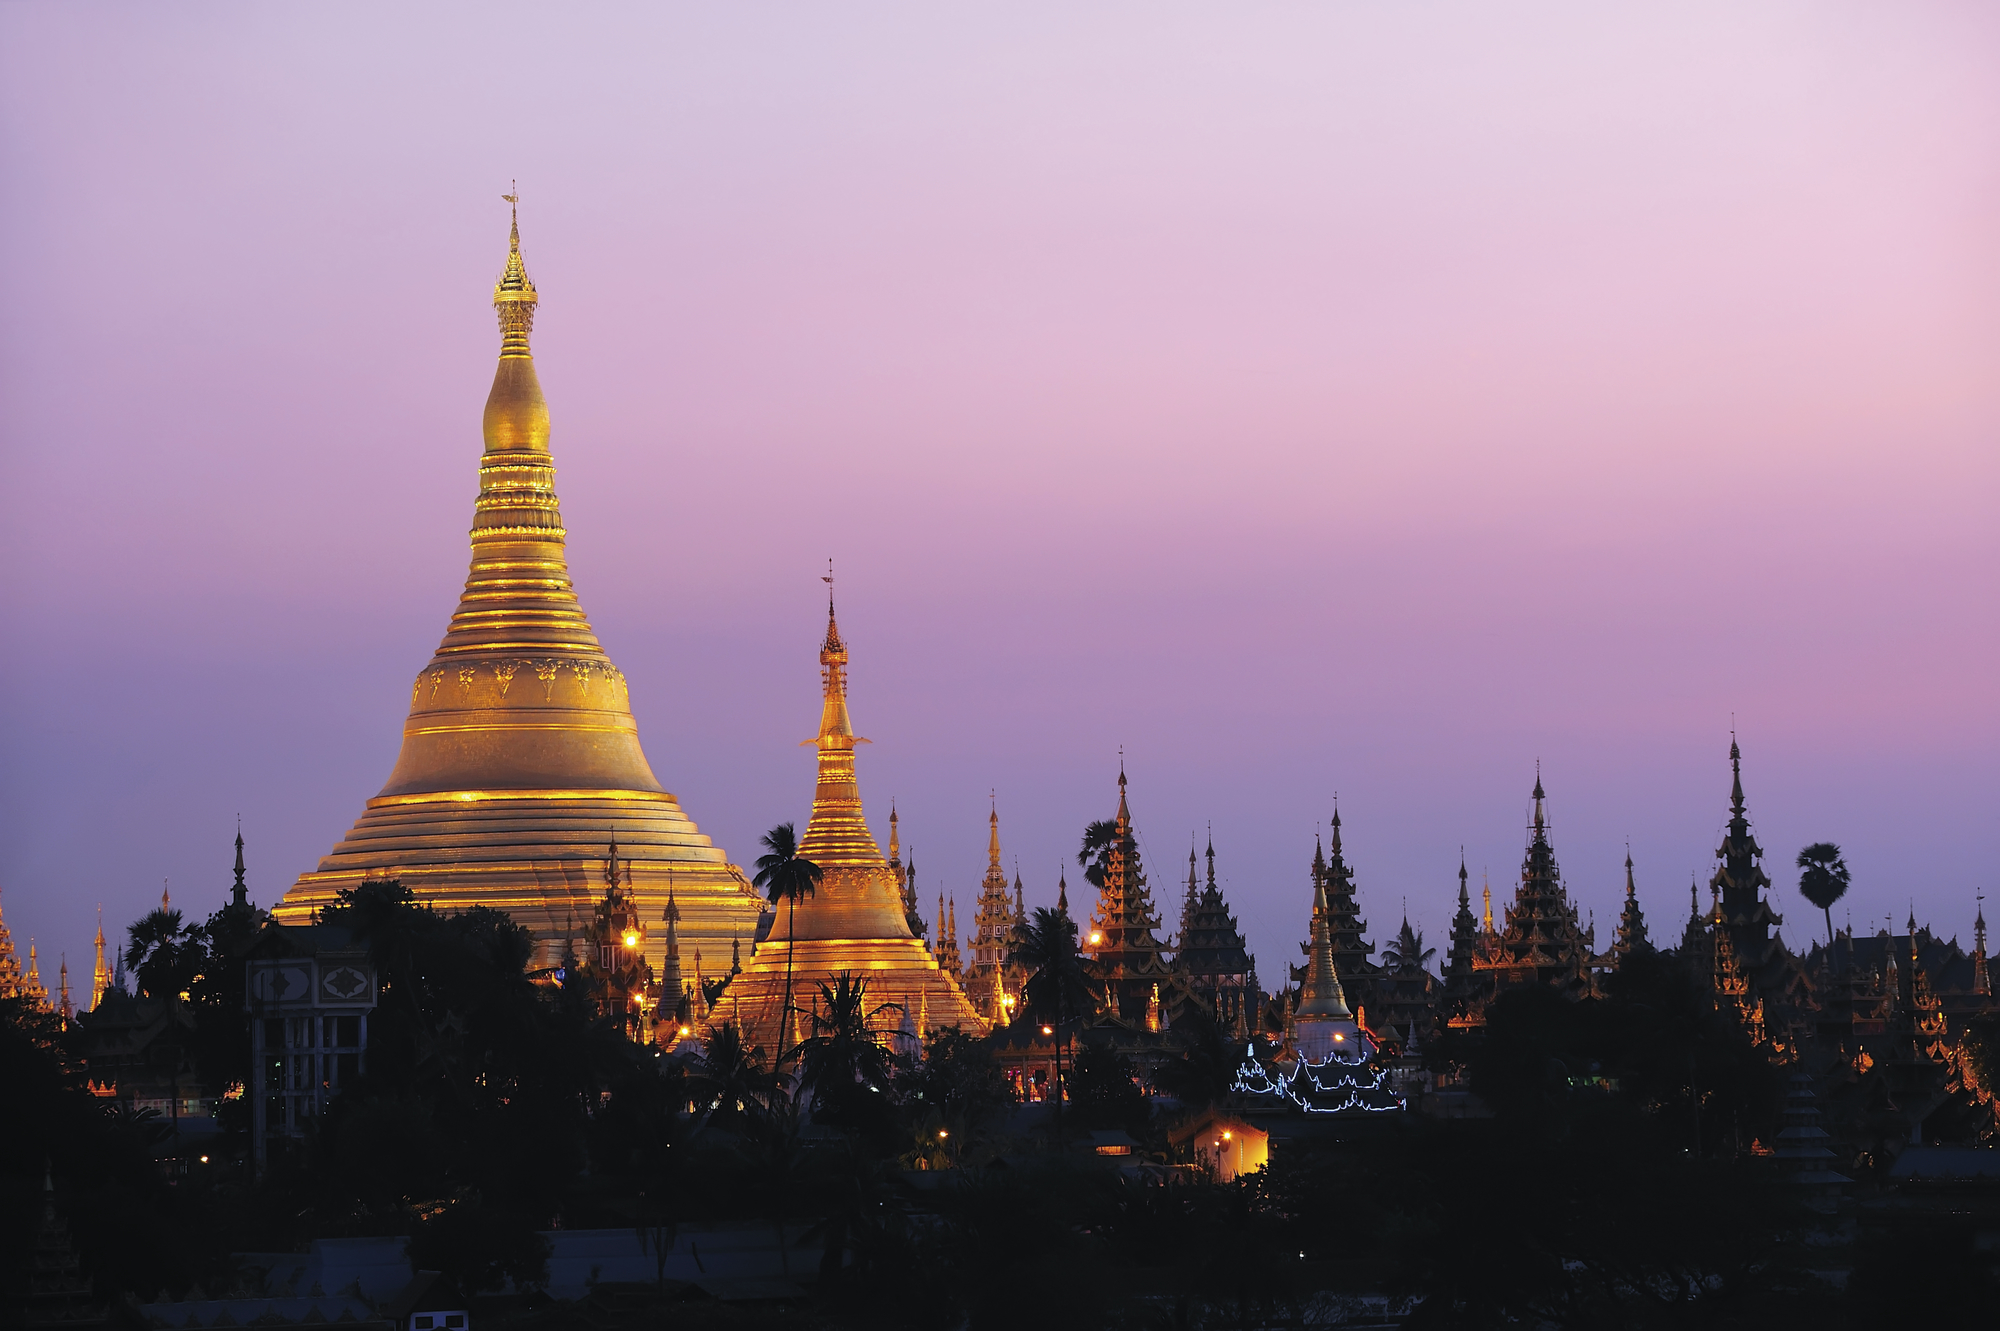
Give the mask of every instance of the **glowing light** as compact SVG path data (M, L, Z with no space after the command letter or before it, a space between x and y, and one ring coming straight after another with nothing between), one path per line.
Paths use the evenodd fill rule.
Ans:
M1094 930L1089 936L1088 942L1092 945L1099 945L1102 941L1102 933Z
M944 1139L948 1137L948 1130L940 1129L937 1135L940 1139Z
M1053 1028L1048 1025L1043 1025L1040 1032L1045 1035L1053 1035Z
M1343 1042L1345 1037L1343 1033L1338 1033L1338 1032L1333 1035L1333 1039L1337 1042Z
M199 1162L205 1164L209 1163L210 1157L204 1154L199 1157Z
M638 935L634 932L627 932L624 936L624 945L629 948L637 946L638 941Z
M1222 1139L1225 1141L1232 1139L1232 1132L1225 1130L1222 1134Z
M683 1025L678 1028L678 1036L685 1037L690 1034L690 1027Z

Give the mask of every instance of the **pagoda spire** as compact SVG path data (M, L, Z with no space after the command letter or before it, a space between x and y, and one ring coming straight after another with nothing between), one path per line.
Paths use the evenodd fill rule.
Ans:
M1613 954L1621 962L1635 950L1650 949L1650 944L1643 915L1636 898L1634 866L1629 847L1625 859L1626 880L1626 896L1613 947Z
M1983 892L1977 896L1977 910L1974 927L1975 948L1974 953L1974 976L1973 987L1975 993L1990 996L1992 992L1986 943L1987 927L1983 917Z
M676 1009L683 996L683 982L678 929L681 913L678 907L674 885L670 876L667 902L662 913L662 920L666 924L664 957L659 981L662 995L662 1006L670 1010Z
M95 1010L108 990L112 987L113 975L106 956L106 940L102 923L102 909L101 904L98 908L97 928L94 940L95 958L90 1006L91 1010Z
M240 825L235 840L234 882L232 888L232 907L248 908L245 859L244 854L244 843Z
M1067 917L1069 913L1066 888L1066 870L1059 866L1059 887L1057 907L1057 914Z
M1293 1013L1295 1018L1317 1018L1338 1021L1351 1021L1354 1015L1348 1006L1335 964L1325 883L1315 884L1306 976L1301 987L1298 1004Z
M822 715L817 737L807 742L818 750L818 773L812 813L798 852L823 868L887 865L865 822L855 772L855 747L868 741L854 733L847 703L847 676L849 653L837 625L831 572L825 578L828 588L828 620L819 655L822 679ZM910 933L905 920L900 929L880 934L885 937ZM873 927L890 929L887 920Z

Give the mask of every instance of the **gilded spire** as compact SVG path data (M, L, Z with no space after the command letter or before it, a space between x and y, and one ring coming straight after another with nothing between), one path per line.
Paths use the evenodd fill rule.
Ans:
M527 358L531 356L529 342L538 296L534 285L527 275L521 254L518 221L518 189L516 185L515 192L502 196L511 208L510 249L503 273L494 289L494 303L503 337L501 356Z
M1347 1004L1334 962L1328 904L1324 881L1315 882L1313 912L1310 934L1308 971L1300 992L1300 1000L1294 1014L1298 1017L1349 1020L1353 1015Z
M828 588L828 620L819 655L822 679L822 714L818 735L808 743L817 747L818 774L812 812L798 853L824 868L887 865L865 822L855 772L854 747L869 741L854 734L847 703L848 650L838 630L833 594L832 572L823 578ZM907 922L901 932L908 934Z
M1000 873L1000 859L1001 853L996 804L989 815L989 870L994 873Z

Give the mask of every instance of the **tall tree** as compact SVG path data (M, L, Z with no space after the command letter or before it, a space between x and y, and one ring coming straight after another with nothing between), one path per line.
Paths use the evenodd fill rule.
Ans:
M786 1026L792 1019L792 1003L795 911L798 900L812 896L823 879L823 870L815 863L799 855L794 823L788 822L776 825L759 840L767 852L756 860L755 885L765 890L769 901L774 905L782 901L788 903L787 958L780 1036L782 1048Z
M1850 872L1844 861L1840 847L1833 843L1815 843L1802 849L1797 856L1796 865L1802 872L1799 885L1801 893L1811 903L1820 906L1825 913L1830 949L1833 937L1830 906L1843 896L1850 884Z
M1111 820L1096 820L1086 826L1078 856L1078 863L1085 871L1085 879L1101 890L1104 886L1105 873L1110 854L1117 839L1117 824Z

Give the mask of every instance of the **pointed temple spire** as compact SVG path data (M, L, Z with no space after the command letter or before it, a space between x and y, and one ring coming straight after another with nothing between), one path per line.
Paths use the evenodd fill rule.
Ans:
M1992 995L1987 947L1987 927L1983 917L1983 892L1977 896L1977 910L1974 927L1975 950L1974 955L1974 975L1973 988L1975 993L1987 996Z
M1021 968L1010 964L1014 934L1018 924L1015 902L1010 900L1006 875L1001 865L1001 849L996 796L989 812L988 864L981 885L969 963L965 972L967 993L988 1024L1002 1024L1009 1020L1008 1007L1027 975Z
M95 958L90 1009L95 1011L105 994L113 987L114 977L106 955L106 940L102 923L102 909L101 904L98 908L97 928L94 940Z
M1111 841L1106 850L1103 883L1091 918L1086 971L1108 996L1107 1002L1127 1021L1142 1022L1151 985L1169 979L1172 973L1163 958L1163 946L1155 932L1161 926L1149 893L1127 799L1127 778L1121 763L1118 808ZM1173 1007L1179 995L1169 991L1169 1007Z
M240 825L235 840L234 880L232 888L232 905L238 907L248 907L244 843Z
M1353 1022L1353 1014L1348 1006L1335 963L1329 923L1328 899L1324 882L1315 885L1308 949L1308 966L1293 1015L1296 1020L1316 1019L1335 1022Z
M35 1006L45 1006L46 993L41 990L31 962L29 969L24 971L4 918L0 915L0 999L23 999Z
M1479 924L1470 907L1468 869L1461 846L1461 863L1458 873L1458 891L1457 908L1452 920L1450 948L1445 967L1444 1020L1448 1026L1463 1027L1471 1017L1470 1002L1473 996L1473 957L1478 946ZM1490 889L1488 895L1488 910L1490 915Z
M1248 1021L1248 1009L1260 997L1253 988L1254 965L1237 922L1229 910L1215 876L1215 851L1210 833L1207 881L1192 905L1171 969L1181 983L1207 1006L1208 1014L1219 1024ZM1191 892L1194 868L1191 854Z
M563 915L581 887L563 867L592 857L605 822L615 820L628 847L630 885L650 919L663 905L673 872L686 940L719 943L737 931L754 932L764 903L740 870L694 826L651 769L641 745L626 678L605 653L580 603L567 562L568 535L556 492L549 409L538 379L531 338L540 295L525 266L513 190L507 254L491 298L501 336L495 371L482 415L477 490L469 532L470 560L462 593L434 653L413 680L397 763L344 840L293 886L272 913L281 924L303 924L359 882L393 873L425 903L447 910L497 904L531 932L548 959L561 944ZM646 961L661 961L657 938Z
M1551 987L1571 998L1586 997L1592 990L1593 945L1565 889L1549 837L1546 797L1538 761L1529 838L1513 903L1506 912L1504 927L1488 936L1488 941L1473 959L1477 1005L1484 1003L1511 987L1533 983Z
M980 1035L986 1026L967 998L957 975L957 940L951 915L940 900L939 938L933 951L919 942L906 916L902 891L866 823L855 767L855 745L868 742L854 734L847 703L848 648L838 629L830 574L828 619L819 652L822 688L821 720L817 738L803 742L815 748L817 772L812 811L797 852L823 871L818 891L778 917L740 974L729 981L730 1011L740 1020L746 1045L772 1050L791 1036L781 1028L788 969L795 973L795 991L809 994L844 971L865 977L870 1007L886 1002L914 1006L927 1002L936 1023Z
M1612 950L1615 957L1620 964L1636 951L1647 950L1651 948L1642 911L1637 901L1633 862L1629 846L1624 862L1626 873L1626 891L1625 900Z
M1733 953L1749 983L1753 998L1776 997L1784 968L1784 948L1775 928L1783 921L1769 906L1767 895L1772 883L1760 864L1763 852L1750 829L1742 780L1740 747L1733 731L1729 753L1732 772L1731 814L1724 840L1716 852L1717 866L1711 879L1711 889L1719 894L1722 923L1730 932Z

